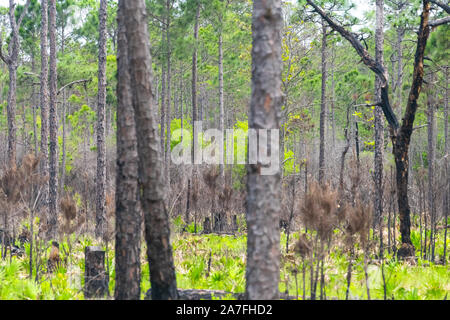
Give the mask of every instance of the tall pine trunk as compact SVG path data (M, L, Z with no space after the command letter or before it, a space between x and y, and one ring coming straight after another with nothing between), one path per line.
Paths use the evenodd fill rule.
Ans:
M449 115L448 111L448 71L449 67L448 66L445 68L445 72L444 107L444 128L445 150L445 174L447 183L446 184L446 190L444 198L444 203L443 208L445 221L444 225L446 226L444 234L444 249L443 253L444 263L445 265L447 262L447 245L448 219L448 215L450 208L450 176L449 178L450 170L449 166L450 148L450 142L448 136Z
M224 136L224 88L223 53L223 34L222 21L223 17L221 15L220 22L219 38L218 45L218 55L219 83L219 129L222 134L222 143ZM220 185L223 186L224 184L224 170L223 155L221 161L219 165L219 170L221 182ZM223 146L222 149L223 151Z
M156 107L152 83L152 69L145 3L144 0L127 1L121 0L118 6L123 6L124 22L126 32L130 78L133 106L135 114L139 164L139 183L141 191L140 199L145 218L145 234L147 245L147 252L150 268L151 291L153 300L166 299L177 299L178 297L170 234L168 211L165 205L165 193L162 163L162 159L159 150L159 138L157 130L156 113Z
M374 209L375 213L374 222L378 225L380 232L380 257L382 254L383 249L382 226L383 200L383 158L384 136L384 117L383 112L380 106L376 106L374 112L375 123L374 126L375 142L374 165L374 176L375 194ZM377 63L384 65L383 53L384 35L383 31L384 15L384 0L376 0L376 14L375 53L375 58ZM381 88L383 84L381 79L376 75L375 84L375 93L376 101L381 101Z
M115 300L140 300L140 293L141 271L140 265L141 246L141 232L142 214L139 208L138 189L138 156L136 130L132 100L132 94L130 86L130 77L128 63L127 42L124 25L123 6L121 5L118 10L117 16L119 29L118 36L117 68L118 72L117 93L118 97L117 118L117 165L116 188L116 236L115 249L116 277Z
M106 230L106 163L105 136L106 116L105 112L106 106L106 40L107 0L100 0L99 17L99 36L98 89L97 118L97 154L96 195L96 225L95 232L97 238L103 236Z
M427 85L427 122L428 144L428 153L427 157L428 163L428 208L431 221L430 245L431 251L431 261L434 261L436 229L436 222L435 183L435 162L436 136L435 127L436 129L435 117L434 102L432 89L430 85Z
M0 52L0 59L8 66L9 78L9 86L7 102L8 141L7 153L8 165L12 167L16 167L16 130L17 132L16 123L16 101L17 79L18 60L20 47L19 34L19 30L24 16L27 11L30 4L30 0L27 1L23 10L18 20L16 22L16 5L14 0L9 0L9 19L11 32L10 37L10 41L8 47L8 54L3 54L2 49ZM0 35L0 49L3 44L3 39Z
M327 100L326 93L327 71L327 59L326 55L327 45L327 33L326 22L322 19L322 36L321 59L322 59L321 64L322 79L321 90L321 98L320 121L320 134L319 157L319 183L324 183L325 175L325 136L327 111L326 98Z
M50 56L49 61L50 77L49 86L50 90L49 117L49 131L50 135L49 144L49 201L48 230L48 237L52 239L56 238L58 234L58 222L57 199L57 175L58 155L57 150L58 136L57 101L57 79L56 34L56 0L50 0L49 5L49 22Z
M166 7L167 15L166 24L167 22L166 29L167 51L167 83L166 106L166 149L164 157L164 166L165 170L164 174L166 180L167 192L170 193L170 155L171 147L170 149L171 141L171 127L170 129L171 121L171 54L170 31L170 27L171 19L170 21L171 0L166 0Z
M280 235L279 222L281 206L280 201L280 168L278 167L274 175L261 175L262 159L258 156L257 164L248 164L247 169L247 212L246 216L248 231L247 248L246 299L278 299L279 295L280 261ZM282 12L280 0L253 1L252 32L253 43L252 54L252 90L249 119L249 128L256 129L279 129L279 125L282 101L281 80L281 70L282 66L281 51ZM271 145L269 149L271 153L278 152L278 145Z
M9 86L7 102L7 111L8 133L8 164L11 168L16 165L16 133L17 129L16 124L16 101L17 79L17 60L8 65L9 77Z
M40 86L40 99L41 121L41 143L40 147L41 163L40 161L41 169L41 175L44 177L48 177L49 168L48 157L48 138L49 134L48 113L49 109L48 74L48 21L48 0L41 0L41 37L40 41L41 61ZM43 199L45 214L48 215L48 209L47 205L48 201L48 188L44 188L42 197Z

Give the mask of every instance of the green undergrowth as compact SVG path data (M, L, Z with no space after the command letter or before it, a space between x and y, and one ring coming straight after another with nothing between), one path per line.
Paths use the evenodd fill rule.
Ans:
M243 293L245 289L246 234L228 235L204 235L174 232L172 240L178 287L182 289L200 289L219 290L231 293ZM82 290L84 283L84 247L90 245L99 245L89 238L83 237L75 241L72 237L70 251L67 239L60 244L62 259L66 262L52 273L48 273L44 265L40 271L39 280L35 282L35 269L33 273L33 279L29 279L29 247L26 245L26 254L21 257L7 256L5 260L0 259L0 299L43 300L74 300L84 299ZM390 252L385 254L384 269L387 299L406 300L445 299L450 289L450 266L437 265L418 258L415 264L397 261ZM286 236L282 233L281 240L282 255L280 273L280 292L288 292L291 297L303 298L302 259L291 251L298 235L292 235L290 239L290 250L287 255L285 251ZM348 265L347 253L333 248L325 261L325 294L327 299L345 299L347 284L346 278ZM349 299L367 300L367 292L365 283L363 255L359 250L353 268ZM370 260L368 268L370 294L372 299L384 299L384 288L380 261ZM142 271L141 283L142 299L150 286L149 279L149 269L145 254L145 245L143 245L141 261ZM113 299L115 282L114 255L110 243L107 252L109 271L109 286L110 296L105 299ZM309 261L305 261L306 270L305 295L308 300L310 293L310 268ZM48 256L50 247L47 243L44 253ZM441 252L440 241L435 252ZM230 293L224 299L235 299Z

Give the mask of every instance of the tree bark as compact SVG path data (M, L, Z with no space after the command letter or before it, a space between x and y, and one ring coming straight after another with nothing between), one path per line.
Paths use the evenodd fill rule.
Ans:
M401 108L403 101L402 102L403 84L403 45L402 45L404 34L405 31L401 28L397 28L397 57L398 55L397 64L397 82L396 86L397 94L397 100L398 106L397 104L398 111L397 115L401 115L402 107Z
M197 98L197 71L198 39L199 26L200 8L200 3L198 3L197 8L195 21L194 32L194 50L192 58L192 117L193 125L196 120L198 115ZM192 153L192 157L194 156Z
M246 283L246 299L278 299L279 295L278 285L280 274L280 237L279 222L281 206L280 201L280 170L278 166L276 173L272 175L261 175L262 161L258 155L257 164L248 164L247 169L247 225L248 229ZM282 101L281 80L281 45L282 13L280 0L253 1L252 32L253 43L252 54L252 90L249 120L249 128L258 129L279 129L279 125ZM278 146L271 145L270 152L277 152Z
M48 37L47 33L48 31L48 0L41 0L41 37L40 41L41 59L40 88L40 98L41 120L41 141L40 150L41 160L40 164L41 168L41 174L44 178L48 178L49 167L48 158L48 138L49 134L48 115L49 104L48 103L49 99L48 84ZM42 196L44 206L43 210L45 210L44 214L47 216L48 212L48 188L44 188Z
M384 136L384 120L381 107L375 105L374 116L375 123L374 126L375 143L374 162L374 179L375 191L374 208L375 214L374 221L380 229L380 257L383 251L382 226L383 202L383 158ZM383 31L384 17L384 0L376 0L376 15L375 50L376 62L381 65L384 65L383 53L384 35ZM376 101L381 101L381 93L382 81L377 75L375 81L375 93Z
M16 94L17 86L16 88L17 80L17 61L8 65L9 77L9 86L7 102L7 110L8 132L8 163L10 167L16 166L16 133L17 129L16 124Z
M450 149L450 142L448 136L449 117L448 98L448 72L449 66L445 66L445 76L444 113L444 128L445 150L445 168L446 182L447 180L446 187L446 193L444 197L444 202L443 209L444 213L445 223L446 225L448 222L448 215L450 208L450 179L449 175L450 171L449 165ZM447 232L448 228L445 228L444 237L444 249L443 253L444 261L445 266L447 262Z
M141 244L141 232L142 214L139 209L138 186L138 156L136 130L132 100L132 94L130 86L130 77L128 65L127 40L125 33L123 11L122 5L118 11L117 16L119 29L118 34L118 41L117 64L118 74L117 91L118 97L117 120L117 165L116 188L116 240L115 244L116 260L116 277L115 300L140 300L140 294L141 270L140 266Z
M431 3L433 3L437 5L443 9L449 14L450 14L450 7L449 5L436 0L430 0Z
M159 151L159 140L157 130L157 123L155 119L155 109L154 94L152 84L152 69L145 3L143 0L129 1L120 0L118 5L123 7L125 28L127 40L129 68L135 115L139 162L139 183L141 190L141 202L145 215L145 233L147 245L147 252L150 268L150 276L153 300L166 299L178 299L175 271L170 240L170 232L168 214L165 204L165 190L163 182L162 160Z
M161 109L160 130L160 141L161 153L164 158L165 152L165 121L166 114L165 116L166 111L165 106L166 100L165 102L166 90L166 74L165 63L162 63L162 67L161 86Z
M332 73L331 78L332 76L332 82L331 87L332 85L331 92L332 96L331 103L331 112L332 132L332 138L333 148L335 151L336 145L336 129L335 108L336 100L335 93L336 95L335 84L335 62L336 54L337 53L333 52L332 64L331 69L332 69Z
M401 128L396 132L391 132L391 137L393 144L393 150L396 166L396 176L397 188L398 206L400 222L400 230L402 243L402 247L398 252L398 257L414 256L414 247L412 244L410 236L410 207L408 201L408 154L415 116L418 106L417 102L419 97L423 81L424 71L424 67L423 62L425 50L430 31L428 24L430 9L430 1L423 0L423 11L421 17L421 22L419 30L414 64L413 79Z
M219 129L222 134L222 137L225 137L224 132L224 88L223 53L223 29L222 22L223 18L224 17L220 16L220 22L219 20L220 28L219 32L218 51L219 59L218 63L219 75ZM219 165L220 180L220 185L224 187L224 169L223 156Z
M166 140L166 149L164 159L164 167L165 171L164 173L166 181L166 185L168 189L167 192L170 193L170 162L171 140L171 127L170 129L171 121L171 54L170 31L170 25L171 21L170 17L171 5L172 0L166 0L166 11L167 15L166 24L167 55L167 77L166 112L166 133L167 131Z
M100 247L93 246L89 246L85 248L85 283L84 294L86 298L100 297L104 297L108 290L108 278L105 269L105 251Z
M65 181L66 158L66 102L67 104L66 97L66 92L64 89L63 93L62 112L62 158L60 172L60 194L63 194Z
M7 102L8 141L8 149L7 147L8 162L9 166L16 166L16 130L17 132L15 116L16 118L16 101L18 57L20 49L19 32L23 18L30 4L30 0L27 1L23 10L18 20L16 21L15 12L16 14L16 5L14 0L9 0L9 19L11 31L11 36L8 48L8 55L4 55L2 50L3 42L1 35L0 36L0 59L8 66L9 78L9 86Z
M48 237L51 239L55 239L58 234L58 222L57 199L57 164L58 159L57 148L58 138L57 133L58 129L57 110L57 79L56 34L56 0L50 0L49 5L49 23L50 55L49 62L50 78L49 84L50 92L49 115L49 130L50 134L49 145L49 211L47 225L48 223Z
M436 138L435 125L436 127L435 118L435 108L432 89L430 85L427 85L427 117L428 149L428 153L427 157L428 163L428 206L431 223L430 243L431 247L431 261L434 261L436 220L435 191L435 176L434 172L435 162Z
M187 219L190 213L190 207L194 208L194 210L197 210L197 204L195 200L190 206L189 200L190 192L190 188L191 184L194 189L198 185L197 180L197 167L195 164L195 151L198 147L197 130L195 130L195 123L198 119L198 105L197 86L198 76L197 71L198 49L198 42L200 11L200 1L197 4L194 28L194 46L192 58L192 80L191 87L192 109L192 125L193 141L191 145L191 178L188 182L188 196L186 214ZM194 223L195 233L197 230L197 219L196 212L194 212ZM189 220L185 223L189 223Z
M106 229L106 164L105 133L106 117L105 113L106 103L106 47L107 35L106 31L107 9L107 0L100 0L99 17L99 45L98 80L98 92L97 115L97 161L96 184L96 219L95 234L98 238L104 236Z
M324 183L325 175L325 138L327 106L326 101L326 93L327 71L327 59L326 55L327 45L327 31L326 24L324 20L322 20L322 33L321 62L322 81L321 88L321 100L320 123L320 134L319 157L319 183L322 184Z

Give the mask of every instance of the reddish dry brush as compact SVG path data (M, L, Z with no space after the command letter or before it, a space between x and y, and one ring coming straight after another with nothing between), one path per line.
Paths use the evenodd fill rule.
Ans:
M345 250L349 251L349 265L347 275L347 297L348 299L353 263L355 256L355 245L359 242L364 254L364 267L366 278L367 293L370 300L370 294L368 285L367 262L370 247L369 234L372 218L372 208L371 201L367 204L359 194L360 176L353 173L350 178L352 185L351 190L356 193L351 197L344 197L342 191L333 189L329 184L320 185L314 182L309 185L303 206L301 208L301 219L304 225L309 232L301 234L295 246L294 250L301 258L303 262L303 274L305 274L305 262L309 261L311 285L311 299L316 299L317 287L320 282L320 298L324 300L326 296L325 287L325 262L329 252L332 247L343 245ZM333 234L343 232L344 241L333 241Z
M359 235L359 240L364 253L364 267L368 299L370 299L370 293L368 284L367 261L369 250L369 235L373 209L371 204L366 205L360 198L356 198L354 205L345 204L345 243L349 256L349 261L347 273L347 282L346 299L349 298L351 279L354 257L355 259L355 247L356 241L355 237Z
M319 269L320 271L320 298L322 299L326 296L325 289L325 284L324 263L327 253L331 247L331 243L333 232L338 226L341 219L339 216L338 195L338 190L334 190L329 184L320 185L316 182L312 182L308 188L308 192L305 198L304 204L301 210L302 220L306 228L315 232L314 240L312 244L312 248L310 256L311 276L311 300L316 299L316 295L317 285L319 281ZM314 271L314 264L316 267Z
M9 221L13 222L17 219L23 219L29 214L38 211L42 197L42 192L46 184L46 178L41 175L38 170L38 165L41 159L31 154L27 154L23 158L19 167L15 166L4 168L3 173L0 177L0 212L3 216L3 223L5 228L8 228Z
M309 229L315 230L320 238L320 239L325 240L330 238L334 229L338 226L339 219L338 212L338 190L332 190L328 183L321 187L318 183L313 182L310 187L301 211L304 224Z
M294 250L294 252L300 255L303 259L307 258L311 254L312 250L312 244L311 240L309 240L306 234L302 234L299 238L295 245Z
M68 195L70 194L66 194L64 198L61 199L60 204L60 208L64 216L66 221L71 221L75 219L77 214L77 207L76 202L73 198Z
M85 222L85 215L79 214L79 210L76 202L72 196L67 192L64 197L60 201L60 210L62 214L61 219L62 221L61 236L68 236L78 231L80 231Z

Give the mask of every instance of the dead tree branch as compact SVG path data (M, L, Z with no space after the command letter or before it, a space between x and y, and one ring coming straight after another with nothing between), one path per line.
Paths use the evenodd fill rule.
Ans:
M399 126L398 121L390 105L388 93L389 92L388 83L388 73L384 66L375 61L361 43L355 36L355 35L348 31L342 26L335 21L311 0L307 0L307 3L311 5L314 9L329 25L333 29L350 42L358 54L362 59L363 63L371 69L382 81L381 96L382 109L389 124L396 130Z

